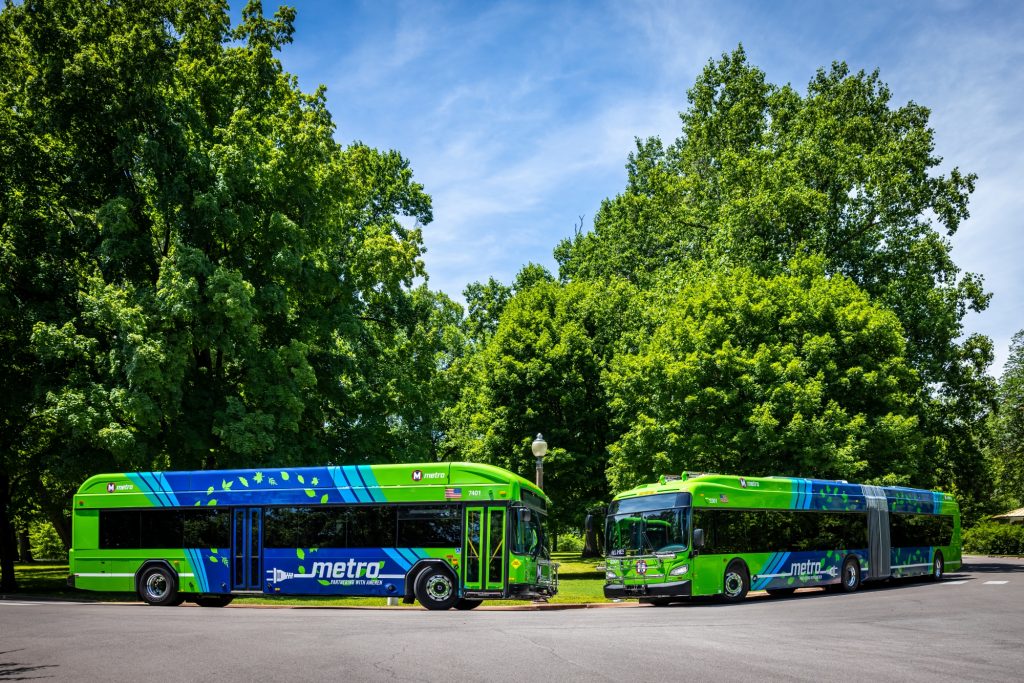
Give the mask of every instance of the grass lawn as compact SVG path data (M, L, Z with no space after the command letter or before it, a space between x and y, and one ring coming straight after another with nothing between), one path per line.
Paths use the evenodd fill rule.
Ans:
M66 584L69 565L56 563L16 564L15 569L19 594L62 599L87 599L105 601L137 601L138 597L132 593L103 593L69 588ZM602 592L604 573L596 567L604 560L596 559L584 559L574 553L553 553L553 560L559 563L559 593L549 602L554 603L577 603L608 602ZM247 605L315 606L385 606L385 598L261 597L237 597L234 604ZM487 601L486 604L530 604L525 601Z

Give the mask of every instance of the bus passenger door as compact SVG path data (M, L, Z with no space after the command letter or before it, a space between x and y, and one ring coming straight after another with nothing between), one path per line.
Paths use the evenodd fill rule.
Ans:
M261 569L262 547L262 509L257 507L247 507L243 508L234 508L232 512L232 590L243 591L262 591L263 581Z
M504 507L490 506L467 507L465 513L465 546L463 558L463 583L467 591L503 592L505 587L507 548L506 516L508 510Z

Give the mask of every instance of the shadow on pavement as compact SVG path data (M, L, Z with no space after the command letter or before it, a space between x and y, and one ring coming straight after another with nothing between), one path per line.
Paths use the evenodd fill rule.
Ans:
M17 680L29 680L53 677L53 673L45 670L58 667L56 665L30 665L17 662L0 661L0 681ZM6 659L8 655L18 651L16 650L12 651L0 652L0 658Z
M1024 573L1024 562L1016 558L999 559L995 558L982 558L978 559L971 559L965 560L960 571L979 573Z

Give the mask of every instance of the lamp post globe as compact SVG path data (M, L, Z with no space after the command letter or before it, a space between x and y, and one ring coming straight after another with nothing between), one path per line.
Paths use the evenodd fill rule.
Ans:
M548 451L548 444L543 438L542 434L538 433L531 446L532 452L536 459L536 484L539 488L543 488L543 461Z

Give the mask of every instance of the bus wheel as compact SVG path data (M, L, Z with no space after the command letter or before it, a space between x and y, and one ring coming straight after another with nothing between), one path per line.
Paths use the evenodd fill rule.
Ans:
M932 581L937 581L942 579L944 575L944 559L941 551L936 551L934 557L932 571L929 577Z
M766 589L766 592L770 595L779 597L786 596L792 596L795 592L796 588L790 587L782 588Z
M140 576L138 586L138 592L143 601L150 605L159 606L173 606L180 605L184 599L178 594L175 575L166 567L157 565L148 568Z
M216 596L199 596L194 599L195 604L201 607L224 607L232 602L234 596L230 595L218 595Z
M471 610L479 606L484 601L477 599L468 599L462 598L457 601L454 606L458 610Z
M438 567L429 567L420 573L416 581L415 592L417 599L424 607L430 610L447 610L454 606L458 600L456 593L454 581L450 573Z
M841 590L848 593L856 591L860 584L860 569L859 562L856 557L852 556L846 558L843 564L841 574Z
M737 602L742 600L746 597L749 587L749 573L744 563L739 560L735 560L728 565L724 577L722 599L731 602Z

